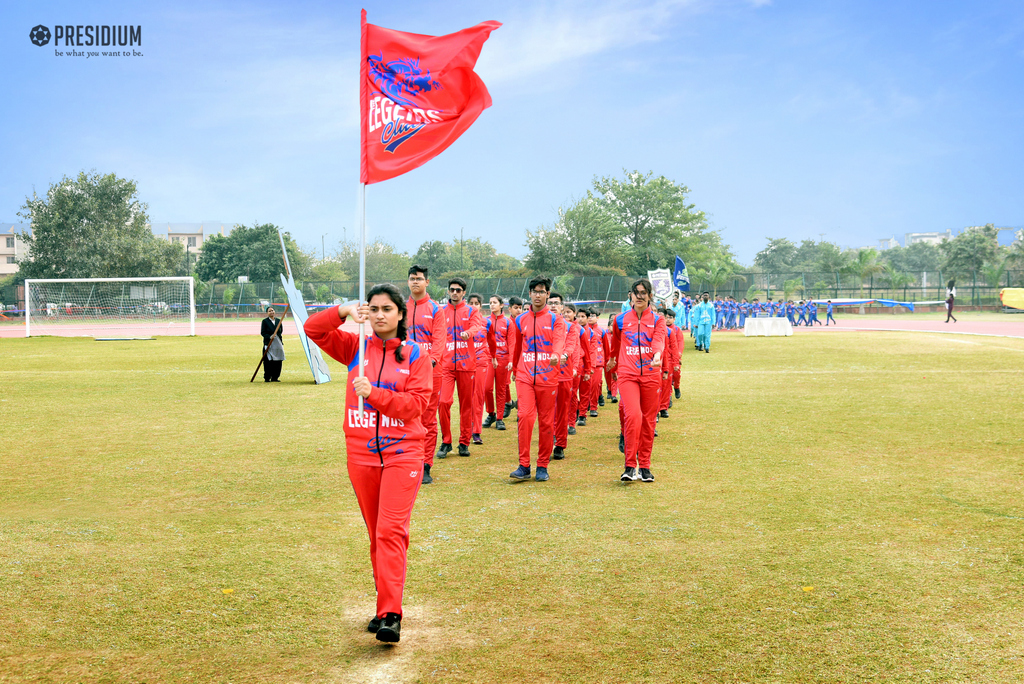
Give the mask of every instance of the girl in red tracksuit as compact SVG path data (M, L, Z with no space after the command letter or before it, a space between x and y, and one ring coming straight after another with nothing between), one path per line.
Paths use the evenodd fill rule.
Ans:
M385 283L372 288L368 294L368 304L358 307L354 304L331 307L310 317L303 326L308 337L330 356L348 367L344 428L348 471L369 535L371 564L377 593L377 610L368 627L383 642L399 642L411 512L420 486L425 430L420 417L429 402L432 389L431 361L417 344L405 341L405 302L396 287ZM366 339L363 365L365 377L357 377L359 334L339 330L348 315L371 324L374 333ZM358 396L364 400L362 413L358 408Z

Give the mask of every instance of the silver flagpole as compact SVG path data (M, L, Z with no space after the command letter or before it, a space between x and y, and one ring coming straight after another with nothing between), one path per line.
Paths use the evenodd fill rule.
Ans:
M359 304L364 303L366 295L365 286L365 262L366 240L366 184L360 182L360 212L361 216L360 225L359 286ZM364 360L364 352L366 335L364 322L359 323L359 342L358 355L359 377L365 377ZM358 410L361 421L364 405L363 396L358 398Z

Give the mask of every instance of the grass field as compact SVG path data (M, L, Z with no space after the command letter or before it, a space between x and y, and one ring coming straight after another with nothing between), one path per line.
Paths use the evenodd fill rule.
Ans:
M781 338L714 337L712 354L684 354L684 398L659 425L651 484L621 484L614 405L571 439L568 460L552 463L550 483L512 483L515 431L487 432L471 457L440 460L414 511L402 643L383 647L364 631L374 605L365 531L345 474L341 435L342 369L331 361L336 382L314 387L296 338L285 340L289 356L281 384L248 383L259 349L253 337L181 338L129 343L50 338L0 341L0 681L447 682L1017 682L1024 679L1024 424L1021 417L1024 340L907 333L849 333Z

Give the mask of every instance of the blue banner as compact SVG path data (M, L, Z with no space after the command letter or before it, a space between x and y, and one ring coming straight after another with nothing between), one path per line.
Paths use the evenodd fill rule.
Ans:
M675 259L675 266L673 276L673 280L676 287L681 291L690 291L690 280L686 266L682 259L677 255Z

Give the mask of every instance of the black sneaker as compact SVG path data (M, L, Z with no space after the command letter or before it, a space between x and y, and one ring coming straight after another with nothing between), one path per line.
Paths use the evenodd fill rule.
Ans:
M582 415L578 417L577 422L577 426L586 426L586 416Z
M609 391L607 394L607 399L610 400L614 399L614 395L613 393Z
M592 409L591 411L590 409L589 416L592 417L596 417L598 416L598 412L596 409Z
M510 478L518 480L526 480L530 479L531 472L530 467L520 465L517 469L510 474Z
M470 457L469 445L459 444L458 449L458 455L461 457Z
M537 482L548 481L549 479L549 475L546 467L539 467L539 465L536 469L536 474L535 478Z
M673 399L670 397L668 408L670 409L673 408Z
M668 411L663 409L661 411L660 409L658 416L661 418L668 418L669 416Z
M624 434L620 433L619 438L619 448L620 452L624 454Z
M433 480L430 474L431 466L430 464L423 464L423 474L421 484L432 484ZM375 629L370 631L376 631Z
M387 613L376 633L376 639L383 642L394 643L400 641L401 621L401 615L394 613Z
M488 413L488 414L482 423L482 428L488 428L492 426L497 420L495 413Z
M678 399L680 398L680 388L676 387L674 390L675 398Z
M495 429L499 431L503 431L507 429L506 428L504 421L501 419L497 419L495 423Z
M704 349L705 353L710 353L710 352L709 348L706 348Z
M598 406L602 407L605 406L605 399L603 395L600 395L598 399Z
M376 633L380 628L383 618L375 616L368 622L367 631L371 633Z
M639 475L637 473L636 468L630 467L626 467L623 473L620 477L620 481L626 482L630 482L635 481L639 479Z
M575 426L571 425L567 428L567 434L570 435L576 435L577 433Z
M512 407L513 409L513 405L511 402L507 402L505 405L503 414L503 418L508 418L511 412Z
M565 458L564 453L564 448L560 446L555 446L553 450L552 457L553 460L562 460Z
M611 403L618 403L618 401L619 401L617 396L613 395L611 398Z
M436 458L443 459L447 457L447 454L452 451L452 447L451 443L442 443L434 457Z
M472 436L472 444L477 445L483 445L481 434L479 433L474 433Z
M646 468L640 468L640 477L639 479L643 482L654 482L654 477L650 470Z

